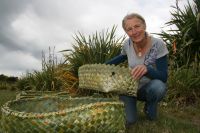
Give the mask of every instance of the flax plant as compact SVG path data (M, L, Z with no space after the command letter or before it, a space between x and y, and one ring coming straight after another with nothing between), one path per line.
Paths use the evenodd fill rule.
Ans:
M121 45L125 38L125 36L120 37L116 37L116 33L115 35L116 30L116 26L113 26L113 27L110 32L109 30L108 30L97 33L99 32L97 32L93 34L88 36L88 37L79 32L77 33L79 34L75 34L74 39L75 42L72 45L73 49L69 52L69 50L68 53L64 54L65 60L66 67L69 68L71 72L78 76L78 68L83 65L85 64L102 63L103 63L108 60L120 53L121 49ZM63 50L63 51L67 51L68 50Z
M62 84L61 80L59 80L57 72L58 70L58 65L56 56L54 54L54 49L52 53L50 47L49 49L49 57L45 57L45 55L46 54L42 53L42 71L36 71L36 70L31 73L29 72L27 72L25 76L20 79L18 83L18 88L21 90L28 90L45 91L57 91L61 90Z
M185 105L194 104L200 102L200 76L196 76L200 74L200 73L194 73L194 72L193 68L188 68L185 66L183 66L177 69L170 70L169 74L168 87L168 93L167 98L168 102L173 103L174 103L177 105Z
M182 9L179 5L178 0L177 0L175 6L172 6L173 10L171 12L171 20L166 23L166 27L170 28L170 30L164 31L164 30L159 34L163 39L166 43L170 52L169 55L169 65L170 65L169 69L168 92L167 98L169 102L171 101L179 105L196 103L196 102L200 101L200 80L199 76L200 72L199 70L200 64L200 11L200 0L193 0L193 2L188 2Z
M78 77L77 77L71 72L70 71L65 64L60 64L57 70L57 79L62 82L62 90L65 91L69 92L72 96L74 94L76 95L78 91L77 89L78 87Z
M193 1L192 5L188 0L188 4L183 7L185 8L180 8L180 7L177 0L176 6L172 6L173 10L171 12L171 19L170 21L166 23L166 28L167 27L171 28L169 29L171 30L165 31L164 30L159 34L168 45L168 47L170 51L170 65L174 68L178 68L182 66L191 67L191 65L195 63L195 69L197 72L200 64L200 12L200 0L193 0Z

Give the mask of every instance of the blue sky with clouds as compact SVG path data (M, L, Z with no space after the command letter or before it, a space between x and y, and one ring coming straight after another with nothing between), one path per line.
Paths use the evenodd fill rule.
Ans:
M10 76L20 76L24 74L28 71L37 70L41 69L41 56L42 51L48 54L48 47L55 47L55 52L59 58L63 56L58 51L66 49L70 49L73 42L73 35L79 31L80 32L86 35L90 35L96 31L101 31L109 28L111 29L113 25L117 25L117 35L124 35L124 32L121 27L121 20L127 13L136 12L142 15L146 19L147 25L147 31L150 33L157 33L161 31L161 27L165 27L164 23L170 20L170 11L173 9L169 6L175 5L175 0L123 0L125 1L119 0L0 0L0 70L0 74L4 74ZM180 5L187 3L187 0L179 0Z

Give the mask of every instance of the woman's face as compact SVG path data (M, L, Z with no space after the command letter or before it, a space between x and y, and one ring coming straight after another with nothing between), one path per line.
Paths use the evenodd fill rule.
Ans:
M132 40L133 41L136 43L140 43L145 37L145 33L146 27L142 20L141 20L137 18L132 18L125 21L125 31L127 34Z

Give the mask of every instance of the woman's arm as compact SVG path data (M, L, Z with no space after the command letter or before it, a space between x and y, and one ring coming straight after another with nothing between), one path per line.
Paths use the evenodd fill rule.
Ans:
M113 64L117 65L125 61L126 59L127 61L127 55L123 55L121 54L117 56L108 61L105 62L105 64L111 64L109 65Z
M159 79L164 82L166 82L168 77L168 66L167 55L164 56L156 60L156 68L155 68L152 66L151 65L147 66L147 71L146 76L147 76L153 79Z

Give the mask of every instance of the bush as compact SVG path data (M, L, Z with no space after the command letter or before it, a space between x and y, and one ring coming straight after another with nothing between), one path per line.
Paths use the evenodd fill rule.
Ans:
M27 72L25 76L20 79L19 78L18 87L21 90L29 90L46 91L57 91L61 90L62 86L62 84L61 80L58 79L57 70L58 72L58 66L59 66L57 62L56 58L54 54L54 49L52 53L51 54L51 50L49 47L49 56L50 57L46 58L43 52L42 55L42 71L35 71L32 73Z
M64 54L65 60L65 64L67 68L68 68L70 72L74 73L77 78L78 76L78 68L83 65L86 64L103 63L106 61L119 54L121 50L121 45L123 42L125 38L126 37L121 37L117 38L115 34L116 28L114 25L111 31L106 30L108 31L105 32L103 31L99 33L97 32L94 34L90 35L87 37L80 33L76 34L74 38L75 42L76 43L72 44L73 50L62 50L65 51L70 51L70 53L66 54Z
M176 6L172 6L173 10L174 9L171 13L171 20L165 24L171 29L167 31L163 31L159 34L168 45L168 48L170 52L170 65L174 67L179 67L184 66L188 68L194 63L196 63L196 67L193 69L199 69L200 62L200 47L199 42L200 44L200 1L198 0L194 0L193 4L191 4L188 0L188 4L183 7L185 8L180 8L178 4L178 0Z
M188 105L189 104L195 103L199 101L200 101L200 75L199 77L200 72L198 71L195 72L193 68L189 68L189 69L183 66L183 67L176 69L171 69L169 73L168 88L168 93L167 98L168 102L171 102L177 104L177 105L182 104Z

